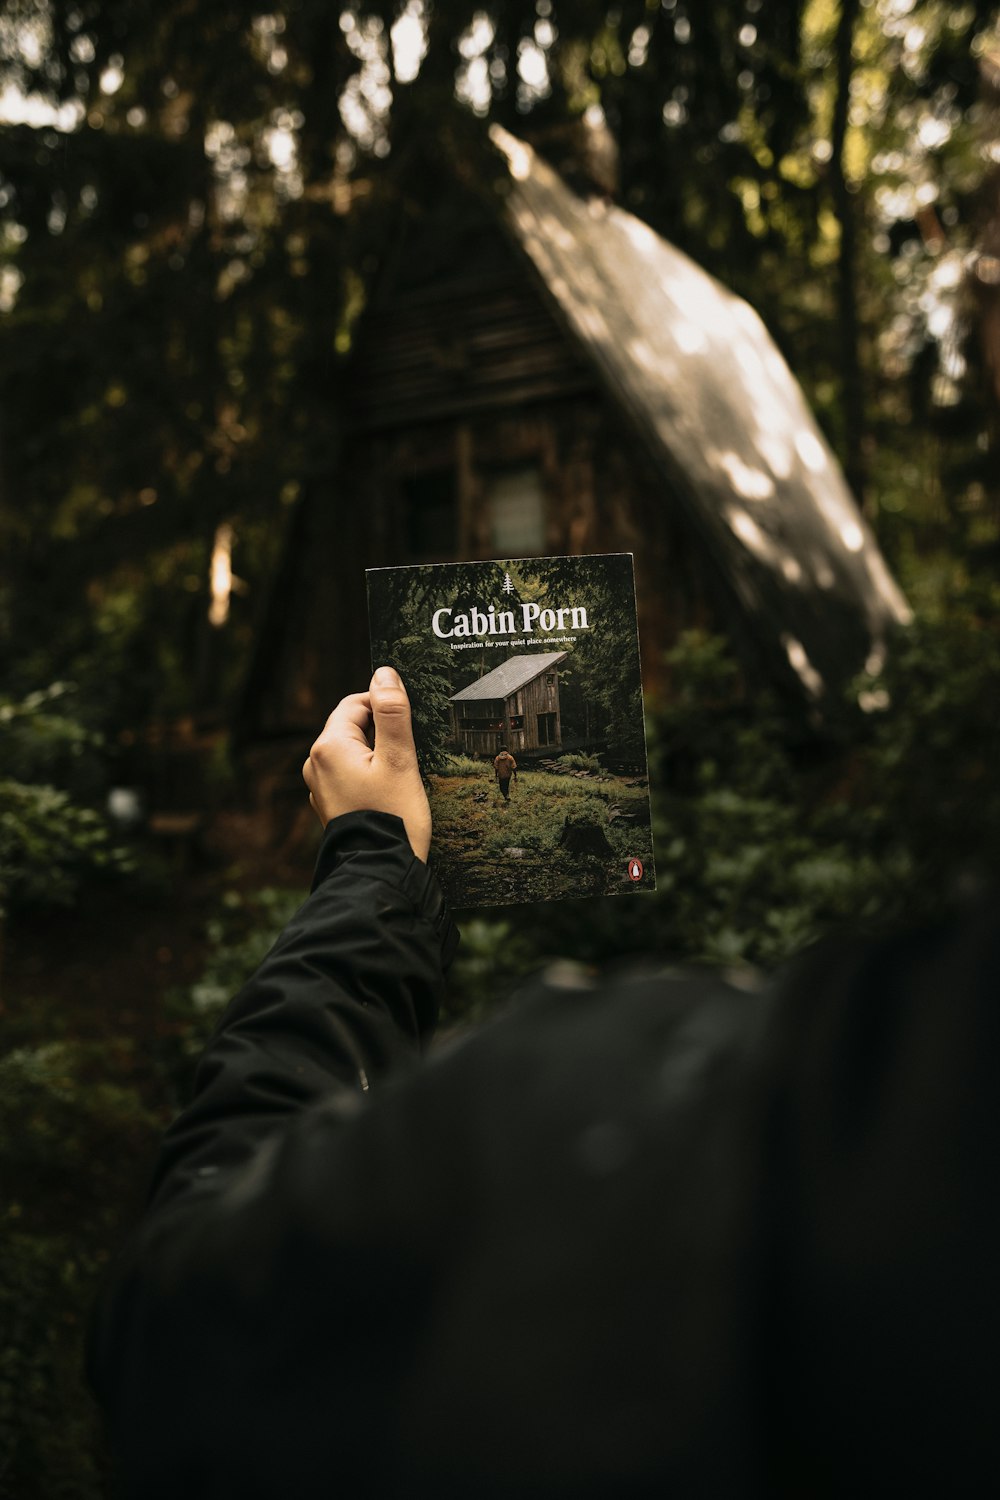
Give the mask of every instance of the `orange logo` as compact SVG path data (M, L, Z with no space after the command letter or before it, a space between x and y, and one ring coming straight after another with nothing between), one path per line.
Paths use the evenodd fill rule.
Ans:
M640 859L634 857L628 861L627 871L628 875L633 882L637 882L641 880L643 875L643 865Z

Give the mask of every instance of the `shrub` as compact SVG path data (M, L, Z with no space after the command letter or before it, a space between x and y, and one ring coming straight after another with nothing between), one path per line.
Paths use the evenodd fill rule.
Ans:
M168 1012L172 1025L170 1038L162 1044L158 1061L161 1077L175 1106L180 1107L190 1096L196 1063L226 1005L248 980L306 895L301 888L266 887L250 893L228 892L222 897L219 910L207 921L206 930L209 946L204 970L192 984L174 990L168 999Z
M557 762L560 767L569 770L573 769L599 772L603 769L600 760L597 756L572 752L557 756Z
M1000 632L997 611L959 612L941 621L923 621L898 638L883 674L851 685L853 710L825 740L809 735L787 709L757 693L750 711L726 643L697 633L683 638L668 659L672 695L648 719L657 893L634 900L590 900L515 909L503 920L523 942L524 967L563 956L594 963L650 949L684 961L773 966L837 924L876 926L935 913L964 888L1000 866L1000 787L992 769L1000 762L1000 731L994 710L1000 673Z
M23 1500L97 1500L105 1494L105 1469L96 1410L83 1381L83 1341L101 1272L134 1213L146 1183L161 1122L140 1102L136 1091L119 1077L131 1069L130 1043L113 1041L96 1044L65 1042L15 1050L0 1060L0 1180L4 1181L3 1232L0 1236L0 1425L0 1491Z
M477 759L461 753L452 753L447 756L439 769L439 774L446 776L467 776L474 775L481 776L491 770L489 762Z
M70 901L84 875L96 870L127 867L126 853L113 844L105 817L92 805L103 783L99 762L100 738L72 716L53 707L72 694L69 685L57 683L20 701L0 698L0 764L5 774L0 779L0 923L10 902L55 903Z

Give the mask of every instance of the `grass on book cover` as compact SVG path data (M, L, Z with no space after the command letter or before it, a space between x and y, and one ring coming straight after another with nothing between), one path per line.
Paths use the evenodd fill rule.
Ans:
M464 907L649 891L655 887L632 556L615 554L382 568L367 571L373 668L386 663L400 671L410 695L418 756L428 787L434 826L431 861L453 906Z

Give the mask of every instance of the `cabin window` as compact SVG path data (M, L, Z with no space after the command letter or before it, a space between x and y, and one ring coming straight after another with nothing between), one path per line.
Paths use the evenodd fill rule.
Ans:
M522 466L495 472L487 478L486 503L489 517L491 547L494 555L502 557L537 555L543 552L545 547L546 509L542 477L537 466Z
M408 557L414 560L451 559L457 551L458 529L458 510L454 469L449 467L430 470L410 476L403 481L405 511L403 528Z
M509 726L511 730L523 730L524 726L524 715L520 714L510 715L509 722Z
M538 737L538 742L540 746L552 745L556 744L556 713L545 713L537 715Z
M481 730L502 728L504 719L504 706L501 700L480 699L462 704L460 720L461 728Z

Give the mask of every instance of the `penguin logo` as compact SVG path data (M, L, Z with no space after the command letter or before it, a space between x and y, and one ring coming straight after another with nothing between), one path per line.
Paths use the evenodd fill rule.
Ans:
M643 874L643 865L640 859L633 857L628 861L627 871L629 879L635 882L641 881Z

